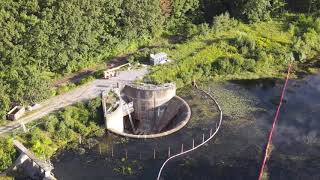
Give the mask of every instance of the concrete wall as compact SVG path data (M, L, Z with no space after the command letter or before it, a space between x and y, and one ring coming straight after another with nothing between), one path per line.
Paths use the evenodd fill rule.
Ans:
M107 96L109 91L107 91L102 93L102 102L105 119L105 124L107 129L112 131L121 133L124 132L124 128L123 111L123 107L122 103L119 103L118 107L113 111L111 112L107 112L106 105L106 96ZM115 93L119 95L118 92L115 91ZM118 96L119 100L120 102L120 96Z
M134 109L133 118L140 121L138 128L138 130L147 133L152 133L156 130L157 131L155 127L158 123L166 110L167 103L176 95L176 88L174 84L165 84L161 86L149 85L126 85L123 89L123 93L129 100L133 102Z
M122 132L124 131L123 114L122 105L120 104L116 110L111 113L106 114L106 121L107 129L111 129L117 132Z

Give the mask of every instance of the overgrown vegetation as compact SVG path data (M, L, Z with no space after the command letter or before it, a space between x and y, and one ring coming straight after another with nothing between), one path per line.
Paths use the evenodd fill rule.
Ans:
M80 0L63 1L57 0L48 1L32 0L6 0L0 2L0 25L1 29L0 36L0 90L2 93L0 99L0 117L2 117L9 108L12 102L16 102L24 104L38 102L46 98L50 95L50 84L51 80L62 75L74 72L99 62L123 52L129 51L147 43L157 34L161 33L162 28L161 26L164 20L161 9L160 1L150 0L137 2L129 0L113 1L115 0Z
M16 139L20 141L40 158L46 159L50 157L60 148L65 147L69 143L78 143L80 137L99 137L104 135L105 130L101 125L103 124L101 109L101 98L97 98L86 103L79 103L73 106L70 106L54 114L49 115L34 124L28 125L28 133L13 135L0 139L0 172L4 170L10 166L16 158L17 153L11 140Z
M160 50L167 52L175 62L167 65L154 67L148 78L151 82L160 83L175 81L179 87L186 85L191 83L193 79L197 80L220 79L239 79L269 77L276 77L283 72L289 62L297 63L301 63L319 54L320 50L320 23L320 18L310 16L302 15L287 14L282 17L266 22L258 22L251 24L245 24L229 16L229 14L224 14L214 18L213 25L203 35L202 28L198 27L195 36L191 39L181 44L170 45Z
M0 118L4 115L14 103L27 104L41 101L56 93L51 91L51 81L62 76L96 64L117 55L151 43L153 39L163 36L174 41L188 41L188 45L194 41L189 39L201 35L204 40L209 39L228 38L227 34L223 35L225 28L238 28L245 34L230 32L230 38L235 38L241 35L244 41L249 36L254 25L246 27L245 23L268 21L275 17L281 17L283 12L290 11L309 14L303 18L298 16L296 20L288 20L292 23L288 28L293 34L300 33L291 45L298 51L302 45L305 54L309 55L308 50L317 48L317 29L303 28L303 26L313 24L314 16L319 15L319 1L273 0L242 0L238 1L226 0L140 0L136 1L130 0L72 0L68 1L52 0L6 0L0 2L0 107ZM261 47L270 45L269 39L273 45L273 39L262 35L248 38L257 43L256 48L241 57L251 59L242 63L249 65L249 70L253 71L252 65L259 55L266 56L263 52L259 54ZM220 57L226 60L226 65L235 63L234 59L239 59L233 52L232 57ZM280 27L277 23L266 24L272 30ZM287 42L278 42L278 46L269 46L275 49L286 44ZM220 40L220 46L224 46L230 42ZM221 59L219 63L213 66L225 66ZM286 26L287 20L283 19L279 22ZM230 13L230 17L220 15L226 12ZM214 35L210 32L214 30L221 33ZM304 56L299 51L294 56ZM212 52L220 53L216 47ZM281 33L267 34L281 36ZM178 57L175 59L183 59L186 57ZM208 63L212 61L216 57L212 57ZM236 44L233 48L237 47L242 44ZM228 69L232 72L238 70ZM238 20L228 20L234 18ZM245 47L241 50L246 51Z

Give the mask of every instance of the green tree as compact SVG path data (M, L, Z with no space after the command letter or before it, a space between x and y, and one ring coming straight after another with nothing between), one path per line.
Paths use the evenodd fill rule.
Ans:
M273 16L277 16L281 15L284 11L287 4L284 0L270 0L271 8L271 15Z
M124 0L122 5L123 7L122 21L123 25L122 36L126 35L129 40L139 37L143 39L149 39L155 35L159 35L162 31L163 27L162 27L164 20L163 13L160 4L160 0L138 0L134 1L128 0Z
M246 16L247 20L250 22L254 22L266 20L270 18L270 9L271 7L270 0L246 0L243 5L241 10L242 14Z

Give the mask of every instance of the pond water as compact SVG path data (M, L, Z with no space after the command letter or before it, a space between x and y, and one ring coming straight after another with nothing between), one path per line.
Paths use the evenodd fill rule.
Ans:
M262 158L262 154L268 135L284 81L275 79L262 79L260 80L236 81L220 83L212 82L201 83L201 86L212 93L217 99L225 113L221 130L215 139L199 150L188 155L169 162L168 166L164 169L162 178L166 180L207 180L211 179L228 180L246 180L257 179ZM75 179L146 180L156 179L160 166L168 155L169 147L171 155L181 151L182 143L184 151L192 146L193 138L196 145L202 141L203 135L207 138L211 129L215 128L219 114L213 104L191 87L187 87L178 94L189 103L192 110L192 118L188 126L179 132L164 138L149 140L137 140L122 138L112 135L108 135L97 140L97 144L91 147L87 145L81 145L77 148L60 152L52 160L55 168L54 173L57 178L69 180ZM267 173L270 180L301 180L320 180L320 74L317 75L310 75L300 79L290 81L277 128L273 137L273 148L271 156L267 163Z

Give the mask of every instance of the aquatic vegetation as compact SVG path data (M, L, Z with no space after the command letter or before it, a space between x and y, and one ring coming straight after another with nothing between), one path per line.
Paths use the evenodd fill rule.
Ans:
M120 161L116 161L116 167L112 170L114 171L121 174L122 175L128 176L133 175L139 172L139 170L142 170L142 167L140 163L137 162L139 161L133 160L131 161L125 158L121 158L121 160Z
M259 109L256 105L258 101L255 97L251 95L245 90L238 86L230 84L227 85L226 83L220 82L211 81L211 82L202 83L204 87L204 89L207 89L216 98L224 112L225 115L230 117L235 120L236 119L243 118L247 116L251 113Z

